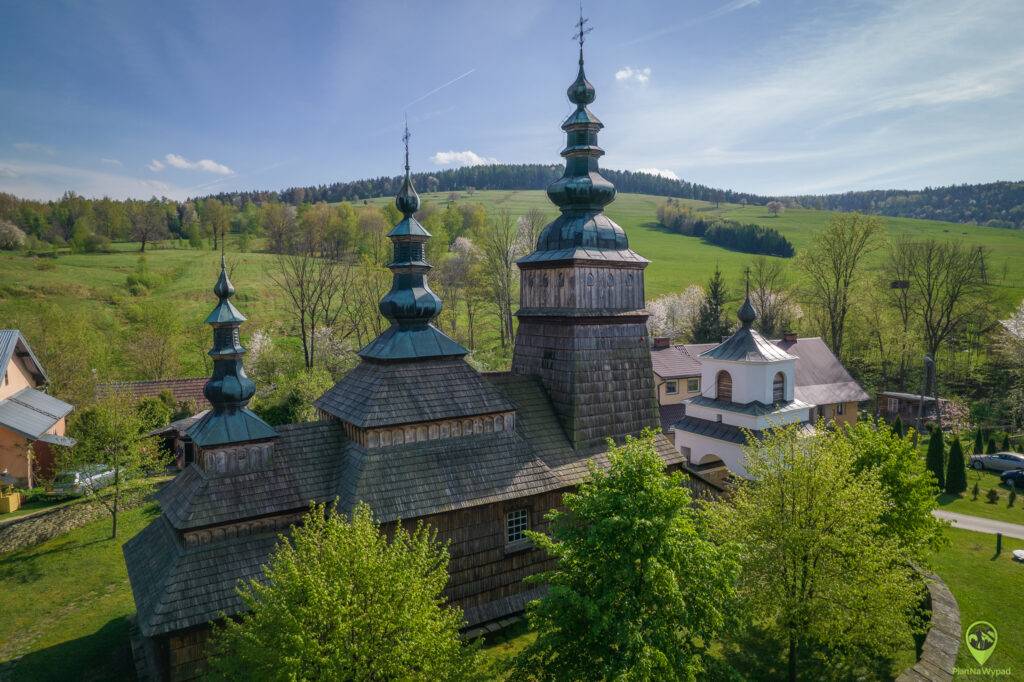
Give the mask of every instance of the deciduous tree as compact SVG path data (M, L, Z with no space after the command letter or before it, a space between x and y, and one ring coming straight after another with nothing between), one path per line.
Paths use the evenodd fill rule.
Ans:
M284 537L268 561L262 577L247 582L238 589L246 610L238 620L224 619L212 632L209 665L212 679L307 680L462 680L474 678L480 662L476 648L465 645L458 631L462 623L462 611L446 604L441 594L448 580L448 550L430 529L420 525L410 534L399 523L391 537L377 526L368 505L359 504L348 518L320 505L314 505L289 537Z
M654 447L652 432L647 432L621 447L611 447L607 472L594 467L576 492L563 497L564 510L550 511L551 536L532 531L528 536L558 562L555 568L532 579L549 584L549 594L528 606L528 621L538 637L515 659L513 679L554 680L689 680L698 677L709 646L728 623L738 565L731 544L717 545L705 538L705 514L695 509L678 473L668 475Z

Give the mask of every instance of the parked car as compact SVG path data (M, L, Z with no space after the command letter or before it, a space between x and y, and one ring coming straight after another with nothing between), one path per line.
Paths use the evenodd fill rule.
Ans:
M972 455L970 458L970 464L974 469L981 470L986 469L994 471L1006 471L1018 469L1024 469L1024 455L1018 453L1008 452L998 452L998 453L983 455Z
M1018 469L1016 470L1006 471L1000 475L1000 480L1002 484L1012 485L1019 490L1024 490L1024 469Z
M98 490L114 483L115 474L114 470L106 467L98 465L77 470L61 472L54 479L53 488L54 492L70 495L81 495Z

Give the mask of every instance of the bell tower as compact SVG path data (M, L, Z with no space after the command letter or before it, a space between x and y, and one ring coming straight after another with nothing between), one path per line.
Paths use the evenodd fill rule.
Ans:
M576 108L561 126L568 140L560 155L565 159L564 175L549 186L546 192L561 214L541 232L534 251L518 261L521 275L519 322L512 364L513 373L538 376L546 387L566 433L577 450L603 444L605 438L622 436L659 425L652 366L647 338L643 271L650 262L630 249L625 232L602 212L615 198L615 187L600 174L598 160L604 153L596 139L604 124L587 108L597 95L584 70L583 43L590 29L581 14L578 24L579 72L566 94Z

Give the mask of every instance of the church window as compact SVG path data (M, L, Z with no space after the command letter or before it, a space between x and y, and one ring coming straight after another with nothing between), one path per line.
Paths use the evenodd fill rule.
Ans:
M666 394L671 395L676 395L678 392L678 384L676 380L666 381Z
M785 400L785 374L779 371L775 376L773 382L773 402L781 402Z
M528 511L525 509L517 509L506 513L506 537L508 544L526 539L525 531L529 528L528 517Z
M731 375L725 369L718 372L716 380L716 398L719 400L731 402L732 400L732 382Z

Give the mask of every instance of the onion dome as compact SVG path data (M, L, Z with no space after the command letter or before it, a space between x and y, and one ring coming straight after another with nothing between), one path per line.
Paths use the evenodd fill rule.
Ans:
M409 134L407 126L403 139L406 145L405 177L395 201L404 218L387 234L393 245L393 257L388 267L393 273L392 287L379 303L379 311L392 323L390 328L360 351L360 357L379 360L400 360L416 358L466 355L467 350L435 327L432 322L442 311L442 302L427 284L427 274L431 268L425 257L425 247L432 235L414 218L421 203L412 182L408 160L408 146Z
M737 312L737 316L740 321L743 328L750 328L757 317L757 312L751 302L749 294L749 267L746 272L746 285L745 300Z
M222 253L220 274L213 290L219 301L205 322L213 327L213 346L208 354L213 360L213 374L204 387L204 395L212 407L203 418L191 426L187 432L190 438L201 447L268 439L276 436L276 431L245 407L255 393L255 384L245 373L242 357L246 351L239 340L239 326L247 320L229 300L236 292L226 272L225 260Z

